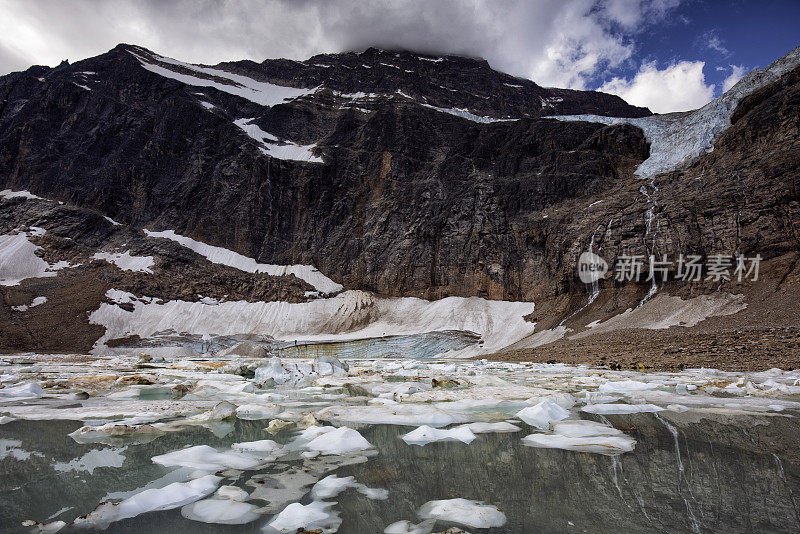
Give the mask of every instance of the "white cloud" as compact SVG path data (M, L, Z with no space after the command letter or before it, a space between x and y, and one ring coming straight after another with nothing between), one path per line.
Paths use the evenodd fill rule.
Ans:
M732 55L731 51L724 45L724 41L719 37L716 30L711 30L704 33L701 38L707 48L716 52L727 58Z
M100 0L39 0L32 2L0 1L0 73L26 68L31 64L57 65L64 57L73 61L102 53L120 42L142 45L157 52L187 61L211 64L226 60L249 59L260 61L271 56L304 59L314 54L363 49L371 45L485 57L496 68L550 86L586 88L598 75L628 63L635 49L634 36L664 19L680 0L441 0L375 0L368 2L356 0L267 0L237 3L212 0L119 0L112 2Z
M682 61L659 70L654 62L643 64L633 79L614 78L600 87L599 90L618 95L631 104L649 107L653 112L662 113L697 109L714 98L714 84L706 84L703 72L704 61Z
M732 72L723 82L723 92L726 92L734 86L747 72L746 67L744 66L731 65Z

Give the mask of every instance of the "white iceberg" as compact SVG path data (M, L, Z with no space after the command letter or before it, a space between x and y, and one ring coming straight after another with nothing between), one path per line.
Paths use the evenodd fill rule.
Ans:
M468 444L472 442L476 437L474 433L466 426L461 426L450 429L438 429L424 425L400 437L408 444L423 446L430 443L440 441L459 441Z
M551 422L565 419L570 416L570 412L562 407L554 401L550 399L546 399L533 406L525 408L517 413L516 417L528 424L543 430L549 429Z
M478 501L472 501L461 498L431 501L424 504L417 513L421 519L434 519L456 523L470 527L479 528L490 528L503 526L507 520L505 514L496 506L484 504Z

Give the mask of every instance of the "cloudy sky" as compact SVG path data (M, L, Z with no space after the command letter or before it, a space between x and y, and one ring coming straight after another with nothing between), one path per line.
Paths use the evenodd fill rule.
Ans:
M213 64L224 60L284 57L301 60L318 53L360 50L372 46L485 57L495 69L535 80L539 85L601 90L618 94L632 103L663 112L691 109L701 106L735 83L746 71L766 65L800 44L800 2L795 0L725 1L677 0L253 0L240 2L216 0L0 0L0 75L35 64L56 65L63 59L74 61L102 53L122 42L141 45L164 55L191 62Z

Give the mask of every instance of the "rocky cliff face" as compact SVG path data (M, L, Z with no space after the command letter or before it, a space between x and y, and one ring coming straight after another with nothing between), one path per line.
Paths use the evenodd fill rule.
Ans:
M536 301L542 327L555 326L584 305L591 290L575 278L576 257L590 246L611 263L621 254L762 254L784 278L794 271L799 231L797 169L800 158L798 69L793 68L751 91L730 109L730 126L714 138L713 151L644 180L633 172L653 155L659 119L608 94L546 88L494 71L483 60L382 51L316 56L304 62L278 60L233 62L210 67L181 63L134 46L121 45L104 55L52 69L37 67L0 78L0 189L25 190L68 205L31 208L22 218L19 200L1 200L8 232L26 225L46 227L48 233L35 239L54 239L68 206L73 218L89 217L94 250L80 243L59 245L66 256L135 243L134 255L151 254L139 229L168 230L272 264L309 264L348 289L362 289L389 296L478 296L494 299ZM259 283L231 272L214 274L219 284L186 281L210 276L200 267L191 277L172 276L169 290L129 279L123 289L155 297L190 299L218 293L251 300L303 300L313 288L302 280L264 275ZM599 286L605 314L640 301L650 288L645 283L627 288L606 279ZM721 287L667 285L669 292L689 297ZM156 251L156 268L173 264L177 249ZM553 120L564 115L600 115L600 120ZM703 115L683 115L662 120L698 122ZM103 215L120 222L124 229L98 223Z

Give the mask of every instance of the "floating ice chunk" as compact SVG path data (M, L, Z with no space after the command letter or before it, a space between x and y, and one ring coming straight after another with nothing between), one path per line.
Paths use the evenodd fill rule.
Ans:
M372 449L372 445L357 431L347 427L339 427L311 440L306 446L308 449L318 451L324 454L335 455Z
M54 470L62 472L73 471L84 471L92 475L95 469L103 467L109 467L120 468L123 464L126 457L122 454L127 447L116 449L111 448L101 449L95 449L88 452L79 458L75 458L69 462L58 462L53 465Z
M553 425L553 433L566 437L571 437L612 436L623 435L623 432L611 426L587 420L577 420L573 421L565 421L557 423Z
M317 500L322 500L336 497L343 491L349 488L355 489L360 493L371 499L384 500L388 498L388 491L384 489L374 488L370 488L360 483L356 482L352 476L346 477L339 477L335 475L329 475L315 484L312 488L311 495L312 499Z
M498 507L491 505L486 505L478 501L472 501L461 498L431 501L424 504L417 513L421 519L434 519L452 522L475 528L490 528L503 526L507 520L505 515Z
M83 426L68 435L77 443L96 443L107 442L111 438L125 438L137 436L156 436L164 433L164 431L148 424L140 425L132 425L116 423L113 422L98 426Z
M658 388L662 384L656 383L652 383L630 380L623 380L621 381L610 381L599 386L598 390L602 393L628 393Z
M337 513L331 509L335 502L314 501L306 505L298 503L292 503L272 519L262 531L269 534L273 533L292 534L302 531L309 531L313 532L318 530L322 534L336 533L342 522Z
M259 367L255 370L254 379L256 382L263 383L269 380L273 380L275 384L282 384L292 380L293 376L291 372L284 367L279 357L272 357L269 361L268 365Z
M650 404L633 404L611 403L609 404L593 404L585 406L581 409L584 412L598 414L621 414L644 413L654 413L664 410L661 407Z
M94 528L104 530L113 522L137 516L144 513L156 511L171 510L199 500L214 492L222 478L212 475L207 475L188 482L170 484L162 488L145 490L116 504L108 502L101 503L96 509L87 515L76 519L74 525L80 527Z
M0 390L0 398L10 398L18 400L26 399L39 398L43 396L44 392L40 385L32 382L6 387Z
M15 419L15 418L3 415L4 416L0 416L0 425L9 423L18 419Z
M111 253L99 252L94 254L91 259L103 260L116 266L123 271L142 272L152 274L152 268L155 262L153 256L132 256L128 250L122 253L116 252Z
M569 393L559 391L543 396L538 396L528 399L527 402L534 403L538 403L544 400L549 400L554 402L563 408L568 410L576 404L575 398Z
M418 524L414 524L407 520L398 521L387 526L384 530L384 534L430 534L432 531L436 521L436 519L428 519Z
M471 443L476 437L474 433L466 426L461 426L446 430L442 429L438 429L423 425L401 437L407 444L423 446L429 443L440 441L460 441L467 444Z
M606 436L572 437L562 435L532 434L525 437L521 440L524 445L541 448L555 448L573 451L595 453L607 455L615 455L632 451L636 442L634 439L627 436Z
M210 410L187 418L186 421L193 423L199 423L224 420L235 416L237 407L228 401L222 401L216 405Z
M452 411L447 411L437 407L426 404L400 404L386 405L350 406L335 406L321 410L316 414L317 418L345 423L380 424L406 425L410 426L425 425L436 427L442 427L452 424L469 422L470 418L465 414Z
M282 411L279 405L273 404L264 405L260 404L244 404L246 405L241 405L236 408L236 415L239 419L248 420L253 420L268 419L273 417Z
M670 404L665 408L668 410L673 411L678 413L682 413L687 411L691 409L684 405L680 404Z
M22 526L28 527L32 527L29 532L33 533L44 534L54 534L62 530L66 526L66 522L62 521L55 521L50 523L44 524L32 521L23 521Z
M262 440L247 442L233 443L231 447L234 449L242 451L265 452L271 453L280 450L283 446L272 440L264 439L266 440Z
M317 290L324 293L335 293L343 290L343 286L332 281L311 265L285 265L262 264L253 259L225 248L214 246L177 234L172 230L157 232L151 232L145 228L144 233L150 237L170 239L203 256L213 263L225 265L250 273L265 273L275 276L284 276L292 274L308 283Z
M570 416L570 412L552 400L547 399L540 402L534 406L525 408L517 413L515 416L530 425L545 430L549 429L551 422L565 419Z
M513 433L521 430L521 428L508 422L496 422L492 423L486 422L476 422L474 423L469 423L463 426L469 429L473 434L490 433Z
M246 470L253 469L262 462L258 459L235 451L221 452L207 445L198 445L153 457L152 462L168 467L189 467L206 471L217 471L227 469L241 469Z
M261 515L255 511L258 507L255 505L226 498L211 498L185 505L181 510L181 515L190 520L214 524L227 524L236 525L249 523L261 517Z
M215 498L224 499L228 499L236 501L244 502L249 498L249 494L244 490L235 486L221 486L216 492L214 496Z

